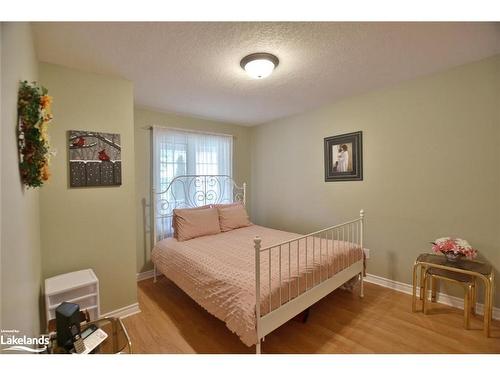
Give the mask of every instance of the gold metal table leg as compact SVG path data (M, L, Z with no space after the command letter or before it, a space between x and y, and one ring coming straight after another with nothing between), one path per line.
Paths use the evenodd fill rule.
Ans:
M485 303L485 318L487 315L487 319L485 320L486 326L485 331L486 337L490 337L490 333L492 314L494 299L494 275L493 273L489 276L488 280L489 286L488 298L488 302L487 307Z
M477 294L477 288L478 286L477 279L475 276L474 279L472 287L471 306L471 312L474 317L476 313Z
M490 285L491 289L490 298L489 321L491 325L494 304L495 290L495 280L494 273L492 273L490 277Z
M468 330L470 325L470 306L472 294L472 284L466 284L464 288L465 289L464 298L464 327L467 331Z
M415 312L416 312L416 298L417 280L417 269L419 265L418 263L415 263L413 267L413 281L412 288L413 286L412 301L412 311Z
M432 302L436 302L437 298L437 290L439 283L439 279L434 277L435 276L431 276L430 280L431 284L431 300Z
M484 318L483 329L486 337L489 337L489 326L490 304L491 286L490 279L484 279L484 285L485 289L484 294Z
M420 300L423 300L423 296L424 282L425 277L426 267L422 266L420 268Z
M422 309L424 314L427 314L427 296L428 292L427 288L428 284L428 278L431 276L426 272L424 273L423 286L423 292L422 297L423 295L422 304Z

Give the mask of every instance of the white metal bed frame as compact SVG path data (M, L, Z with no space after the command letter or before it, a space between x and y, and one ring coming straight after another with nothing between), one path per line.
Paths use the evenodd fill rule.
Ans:
M336 273L330 272L330 264L324 265L321 261L322 252L321 245L325 242L327 256L333 248L334 241L339 241L337 246L356 247L363 249L364 211L360 210L359 218L263 248L259 237L254 238L255 261L256 329L257 340L256 353L261 354L261 344L265 336L344 284L355 277L359 277L360 285L360 297L363 297L364 290L363 285L364 259L360 260ZM167 188L159 192L152 190L152 239L153 247L158 241L173 235L171 230L174 208L192 208L209 204L240 202L246 206L246 183L239 187L228 175L182 175L174 178ZM261 260L268 261L268 288L271 292L272 266L271 256L275 250L279 253L279 299L277 307L273 308L273 294L269 292L269 309L261 316ZM290 249L293 243L298 250L302 240L305 245L305 254L301 254L297 249L297 274L295 286L297 293L293 298L291 291L294 276L291 276L291 256ZM307 264L309 250L313 255L313 263L316 258L315 253L319 250L319 271L314 265L310 271ZM304 291L300 290L301 268L306 273ZM288 299L283 301L281 290L288 287ZM305 255L306 264L304 270L299 261L300 255ZM288 258L288 269L282 270L283 260ZM308 250L308 239L312 239L313 248ZM154 263L154 282L156 282L157 268ZM283 273L288 276L288 281L282 277ZM309 273L313 277L309 286ZM319 240L319 249L314 244Z

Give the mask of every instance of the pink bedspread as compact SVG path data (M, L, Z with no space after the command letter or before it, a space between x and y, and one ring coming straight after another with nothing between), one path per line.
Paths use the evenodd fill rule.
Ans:
M248 227L180 242L173 238L168 238L157 243L152 252L152 258L158 269L210 313L225 322L228 328L239 336L243 343L250 346L256 343L255 319L255 290L254 237L259 236L262 240L262 248L301 236L296 234L253 225ZM278 247L271 252L271 287L269 287L269 252L261 252L261 316L269 311L269 290L271 290L271 305L273 309L306 290L363 258L363 251L353 243L322 238L308 238L307 245L305 240L300 240L299 251L299 260L297 260L297 245L281 247L281 261ZM280 262L281 264L281 284L280 281Z

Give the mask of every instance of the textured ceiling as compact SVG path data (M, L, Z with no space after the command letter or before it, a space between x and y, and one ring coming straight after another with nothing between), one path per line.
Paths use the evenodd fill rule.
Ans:
M500 23L177 23L35 23L34 30L39 60L93 72L109 74L126 78L135 84L135 104L165 111L247 125L251 125L302 112L342 98L500 53ZM239 66L240 59L252 52L271 52L279 57L281 63L271 76L263 80L252 80Z

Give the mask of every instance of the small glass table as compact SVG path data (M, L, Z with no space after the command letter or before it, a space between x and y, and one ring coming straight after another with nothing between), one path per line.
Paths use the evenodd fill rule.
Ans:
M85 330L88 326L93 324L107 333L108 337L91 352L93 354L132 354L131 342L127 331L121 319L119 318L105 317L100 319L84 323L81 327L81 331ZM51 335L51 339L48 350L49 354L64 354L68 352L65 349L57 346L57 340L55 334Z
M493 267L489 264L477 261L465 259L461 259L455 262L448 261L445 256L435 254L423 253L418 256L413 267L413 284L412 311L416 312L417 296L417 280L420 268L420 299L423 300L427 297L424 294L424 284L425 276L429 269L433 269L435 274L441 274L448 278L452 278L459 282L466 282L471 276L474 283L477 280L482 280L484 287L484 325L483 327L486 337L489 337L493 305L494 283L494 276ZM433 291L433 298L435 295L435 291ZM426 304L423 303L423 310ZM475 297L473 302L475 304Z

